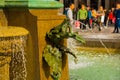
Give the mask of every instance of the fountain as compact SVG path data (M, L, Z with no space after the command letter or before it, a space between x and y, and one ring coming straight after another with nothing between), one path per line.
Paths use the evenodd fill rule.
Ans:
M26 43L28 32L28 31L23 28L16 27L12 27L8 26L10 27L0 27L0 69L2 73L0 73L0 80L21 80L19 79L25 80L26 76L27 76L26 67L25 51ZM9 76L10 74L10 78Z
M21 28L24 28L29 31L29 35L27 39L26 46L27 46L26 49L19 49L21 50L21 52L17 51L21 46L22 48L24 48L24 44L19 44L17 41L21 41L26 42L22 40L24 38L26 41L26 38L25 37L18 37L16 36L14 46L13 44L12 48L19 45L19 47L15 48L17 50L15 50L13 49L12 52L16 51L17 55L15 54L11 57L10 56L11 62L9 59L8 63L8 67L9 67L9 63L10 61L10 71L12 72L6 72L11 74L9 75L11 76L7 76L11 79L10 80L13 80L13 77L15 78L14 80L19 80L18 77L21 77L20 80L52 80L51 76L50 75L50 69L43 59L42 55L44 48L46 45L45 36L46 32L49 32L51 28L58 25L59 24L65 19L65 17L64 15L60 15L58 14L59 10L59 8L63 7L63 4L60 3L54 0L0 0L0 9L1 7L0 14L0 25L3 26L9 26L10 29L10 26L21 26ZM64 63L62 63L62 73L61 80L67 80L69 79L68 70L68 59L66 53L63 57ZM18 64L25 63L26 61L26 65L25 65L21 65L20 67L16 68L16 66L11 66L13 64ZM27 53L25 56L22 55L24 51ZM19 73L17 73L16 69L22 71ZM25 57L26 59L25 62L21 62L20 60L24 61ZM14 41L14 37L12 37L12 42ZM18 58L17 62L15 62L16 60L16 58ZM16 42L16 38L18 38L18 39ZM15 67L14 69L11 67ZM66 45L65 41L64 42ZM26 70L25 67L25 66L26 66ZM1 55L3 55L2 53ZM8 80L10 79L6 79ZM17 33L17 30L16 31ZM16 76L17 75L19 76Z

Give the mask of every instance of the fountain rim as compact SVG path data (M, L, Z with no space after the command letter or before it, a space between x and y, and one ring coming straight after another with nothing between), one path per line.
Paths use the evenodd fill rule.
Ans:
M20 27L13 26L9 26L7 27L0 27L0 38L7 38L16 37L27 36L29 33L29 31L24 28Z
M97 54L108 54L106 50L105 48L101 47L88 47L80 46L82 47L77 47L74 49L82 51L90 52L94 54L94 53ZM118 49L113 48L109 48L110 53L109 54L120 54L120 50Z

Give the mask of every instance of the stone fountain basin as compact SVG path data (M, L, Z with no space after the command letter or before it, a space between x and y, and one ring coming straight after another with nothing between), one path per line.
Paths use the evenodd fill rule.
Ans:
M24 51L27 35L30 33L27 30L21 27L15 27L9 26L7 27L0 27L0 73L1 71L0 76L0 80L11 80L9 79L14 80L12 79L16 78L16 74L12 72L15 72L16 70L16 73L18 69L23 71L20 72L22 73L18 72L21 74L24 74L22 72L26 70L26 68L24 62L25 64L24 59ZM24 73L25 76L22 77L27 77L26 76L26 73ZM22 70L24 68L25 70ZM14 76L12 75L15 74ZM21 78L21 77L17 77L20 78ZM19 57L18 59L18 55ZM21 59L20 57L22 57ZM20 58L20 61L19 59L19 58ZM17 78L16 80L18 80ZM23 80L22 78L21 80ZM25 66L22 66L23 65Z
M103 47L103 46L100 42L100 40L105 44L107 48L116 48L120 49L120 34L115 34L111 33L107 34L103 33L83 33L79 34L85 39L86 42L87 43L81 46L89 47ZM78 43L77 46L80 46L82 45L77 42Z
M87 41L99 41L99 39L103 40L104 41L113 42L111 41L120 42L120 34L101 34L95 33L97 34L91 34L85 33L87 34L79 34Z
M14 37L28 35L30 33L25 29L21 27L17 27L9 26L7 27L0 27L0 39L2 37L6 38L7 37Z
M24 41L21 39L25 38L26 38L26 37L29 33L27 30L21 27L15 27L9 26L7 27L0 27L0 55L12 55L8 53L10 53L14 50L13 49L16 49L13 51L17 51L22 50L20 48L22 47L20 45L24 44ZM13 45L18 46L14 48L13 47Z

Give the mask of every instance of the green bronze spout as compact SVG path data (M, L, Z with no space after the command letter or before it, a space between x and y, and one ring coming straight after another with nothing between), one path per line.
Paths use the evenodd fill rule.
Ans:
M52 9L50 8L55 9L63 7L63 4L57 1L53 0L0 0L0 8L2 8L9 7L9 8L13 7L17 8L15 7L22 8L35 9Z

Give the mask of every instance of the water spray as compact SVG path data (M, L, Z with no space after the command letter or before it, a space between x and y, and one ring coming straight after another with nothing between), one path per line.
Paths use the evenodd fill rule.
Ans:
M101 38L96 35L95 35L99 40L99 41L103 47L104 47L108 54L110 54L110 52L106 45L104 43ZM74 53L76 50L74 48L76 47L72 44L71 44L71 48L73 48L74 50L73 49ZM82 25L88 27L87 25L79 21L78 22ZM94 33L94 32L91 28L91 32ZM74 40L70 40L71 42L72 43L73 41Z
M101 44L106 50L109 55L110 53L110 52L106 45L104 44L101 38L96 35L95 35L99 40L99 41ZM80 23L81 24L87 27L89 27L87 25L79 21ZM93 29L91 29L91 32L94 33Z

